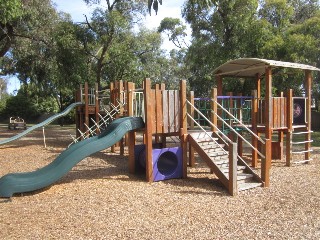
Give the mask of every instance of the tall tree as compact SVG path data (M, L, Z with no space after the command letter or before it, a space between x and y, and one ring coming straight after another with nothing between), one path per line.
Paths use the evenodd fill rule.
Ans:
M198 95L202 94L207 95L210 88L215 82L211 73L213 69L228 60L244 56L247 52L246 44L251 24L255 19L258 6L257 1L253 0L231 0L233 1L220 0L214 1L212 7L203 6L196 1L188 0L183 8L183 16L190 25L192 30L192 36L193 40L191 45L187 54L187 61L193 74L190 83L191 88L195 90Z

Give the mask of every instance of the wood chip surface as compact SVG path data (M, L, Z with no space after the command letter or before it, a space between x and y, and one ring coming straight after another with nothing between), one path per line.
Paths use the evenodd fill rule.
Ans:
M147 184L143 176L129 174L127 156L120 156L118 152L112 153L108 149L84 159L54 185L35 192L14 195L10 200L0 198L0 239L162 239L269 239L320 239L320 148L314 148L312 163L285 167L285 162L275 161L271 170L270 188L257 188L242 192L237 196L231 197L217 179L199 159L196 168L188 169L188 179L177 179ZM68 134L74 134L74 129L55 127L45 129L47 149L43 145L42 129L34 132L21 139L6 145L0 146L0 177L8 173L33 171L50 163L67 147L71 140ZM1 128L0 138L5 139L19 132Z

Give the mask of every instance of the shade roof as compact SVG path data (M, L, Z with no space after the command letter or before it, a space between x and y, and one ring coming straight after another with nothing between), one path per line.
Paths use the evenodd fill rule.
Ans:
M304 70L320 71L318 68L308 65L295 63L278 61L272 60L253 58L239 58L241 59L232 60L225 63L220 66L214 70L214 74L224 76L247 77L253 77L257 74L263 75L265 72L265 68L269 66L276 68L278 67L287 68L292 68Z

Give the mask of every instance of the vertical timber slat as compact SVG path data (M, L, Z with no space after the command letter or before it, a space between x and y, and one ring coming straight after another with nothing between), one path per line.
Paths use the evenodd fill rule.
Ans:
M153 159L152 152L152 130L153 126L152 121L152 117L153 107L151 99L151 84L150 79L146 78L144 82L144 86L145 106L145 125L146 123L145 130L145 134L146 154L146 179L149 183L153 181L153 164L152 157Z

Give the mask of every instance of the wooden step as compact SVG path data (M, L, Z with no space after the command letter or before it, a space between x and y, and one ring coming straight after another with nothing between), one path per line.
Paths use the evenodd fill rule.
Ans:
M204 138L199 138L195 139L199 144L202 143L213 143L213 142L218 140L218 138L211 138L208 137Z
M211 136L212 136L213 132L211 131L207 131L207 133L203 132L192 132L188 134L190 135L194 138L193 139L197 140L198 139L209 138L208 135Z
M224 155L228 156L226 152L220 151L215 151L213 152L207 153L210 158L213 157L224 156Z
M221 152L221 148L222 150L224 146L220 145L220 146L216 144L211 144L213 145L200 145L202 149L208 152L213 151L219 150L219 148Z
M258 187L261 187L262 185L262 183L252 182L246 182L244 183L238 184L238 191L242 191Z
M237 172L238 174L243 173L243 171L247 168L244 166L237 166ZM224 167L220 169L224 174L229 173L229 166L225 167Z
M248 182L252 180L253 178L253 174L243 173L239 173L241 174L237 174L237 180L238 184Z
M211 160L215 163L218 161L225 161L229 162L229 156L225 154L226 155L214 156L210 157Z

